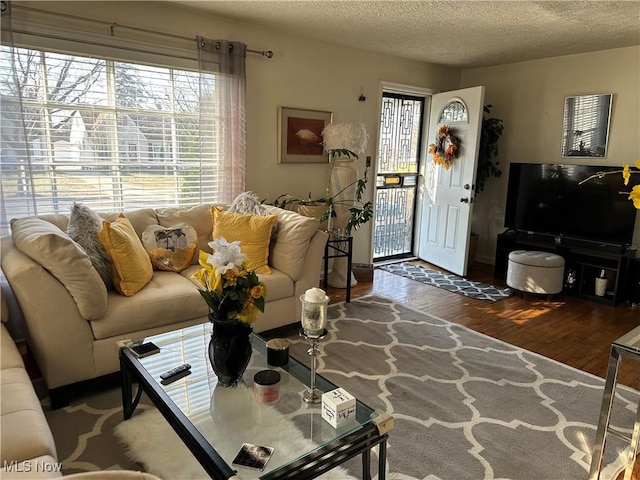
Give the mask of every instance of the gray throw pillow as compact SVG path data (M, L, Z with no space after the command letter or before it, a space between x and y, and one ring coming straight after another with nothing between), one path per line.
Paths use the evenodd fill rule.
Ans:
M75 202L71 208L69 223L67 229L67 234L85 250L90 259L93 266L97 270L107 289L113 289L112 276L112 269L108 257L101 244L98 238L98 233L102 227L102 219L98 214L85 205Z
M268 215L258 196L254 192L248 191L240 194L234 199L229 208L228 211L233 213L249 215ZM271 239L273 240L276 238L279 227L278 221L272 226Z

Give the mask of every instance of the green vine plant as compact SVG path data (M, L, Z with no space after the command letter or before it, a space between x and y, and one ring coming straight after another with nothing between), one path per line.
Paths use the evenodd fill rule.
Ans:
M373 205L372 201L362 203L362 197L368 181L368 166L364 172L363 176L350 184L338 192L332 197L327 195L324 199L324 203L328 204L328 210L320 219L321 223L328 220L329 216L336 217L334 205L345 204L353 204L349 209L351 215L345 227L345 233L348 237L361 226L371 220L373 213ZM353 186L355 184L356 188L354 200L347 200L339 201L333 199Z
M502 172L498 166L499 162L495 159L498 154L498 142L504 130L504 125L502 119L492 118L483 118L482 123L478 157L478 161L476 179L476 194L483 192L486 181L492 176L498 178L501 176ZM491 109L494 105L488 104L483 107L484 114L490 115Z

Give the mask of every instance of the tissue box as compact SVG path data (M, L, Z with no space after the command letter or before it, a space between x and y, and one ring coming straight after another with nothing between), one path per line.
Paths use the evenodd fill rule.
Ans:
M354 419L356 410L356 401L354 397L341 387L322 395L322 405L321 412L322 418L335 428Z

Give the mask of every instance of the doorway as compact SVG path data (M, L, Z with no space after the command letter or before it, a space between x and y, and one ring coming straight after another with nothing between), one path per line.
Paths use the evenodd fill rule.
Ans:
M413 244L415 224L416 199L422 144L422 135L425 106L425 97L414 95L383 91L382 97L378 152L378 160L375 189L375 205L373 255L374 262L404 258L413 256L414 248Z

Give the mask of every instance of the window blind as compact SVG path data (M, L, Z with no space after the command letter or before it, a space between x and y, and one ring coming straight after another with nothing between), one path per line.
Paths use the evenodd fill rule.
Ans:
M200 109L201 91L216 92L216 74L165 66L119 61L115 59L65 54L43 50L2 46L0 50L0 92L2 99L0 106L2 149L0 166L4 205L2 230L6 232L8 219L32 214L67 213L72 202L81 202L99 210L116 211L147 206L186 205L216 201L220 182L218 164L219 119L215 105L204 113ZM26 195L35 198L35 202L24 202Z

